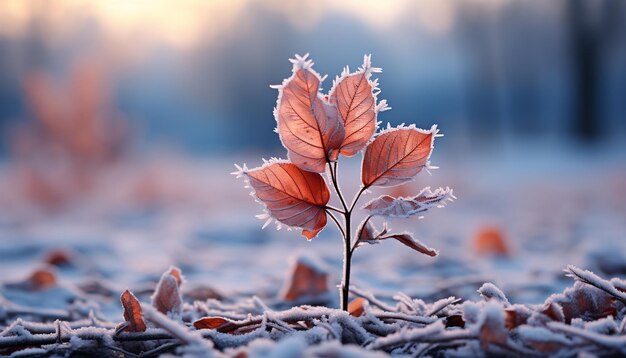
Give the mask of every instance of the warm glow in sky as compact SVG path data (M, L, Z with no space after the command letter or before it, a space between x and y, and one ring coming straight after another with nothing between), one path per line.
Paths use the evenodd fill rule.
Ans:
M413 26L419 26L429 32L436 34L446 33L453 26L455 18L455 2L435 0L426 0L418 2L407 0L391 0L387 1L369 0L353 0L347 1L317 0L295 1L271 0L256 3L256 0L184 0L179 1L159 0L114 0L85 2L76 0L54 1L41 1L3 0L0 10L0 35L16 36L21 34L37 23L45 26L47 35L51 39L66 36L78 20L94 19L109 37L126 41L131 37L141 36L142 41L156 40L182 46L192 44L200 37L205 41L226 31L236 30L239 22L247 21L241 14L245 6L262 6L273 12L283 15L294 27L305 31L319 23L323 17L334 13L355 17L368 26L380 30L384 30L398 24L401 19Z

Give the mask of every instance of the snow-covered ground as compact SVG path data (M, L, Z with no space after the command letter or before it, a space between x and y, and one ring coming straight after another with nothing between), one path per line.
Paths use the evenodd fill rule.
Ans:
M253 217L261 211L241 182L228 174L242 158L209 161L171 157L165 161L153 158L121 164L103 174L95 190L63 209L50 214L33 208L37 206L21 196L10 163L3 164L0 175L0 302L26 310L45 310L87 312L92 309L100 318L116 322L124 321L118 295L128 288L146 303L160 275L172 265L181 268L187 280L183 293L188 301L193 297L217 297L227 303L242 302L255 295L272 307L288 307L279 298L294 259L301 255L318 259L330 274L330 305L338 306L338 293L334 288L340 281L342 246L338 232L331 221L318 237L309 243L296 232L261 228L262 222ZM398 291L430 303L450 295L467 300L480 300L477 288L490 281L502 290L511 303L537 304L574 283L563 271L569 263L593 271L603 277L626 277L626 160L624 155L600 156L544 153L536 152L499 153L468 161L435 159L434 164L442 167L431 175L424 173L413 183L390 191L395 194L416 194L422 186L451 186L459 200L425 214L424 220L392 221L389 226L414 232L416 238L441 252L434 258L421 255L393 241L359 248L354 255L352 284L389 303ZM57 249L69 258L69 264L52 267L58 283L42 290L24 289L24 283L35 269L46 266L48 256ZM488 227L500 233L509 254L497 256L477 247L476 236ZM340 179L347 193L355 192L358 181L358 160L349 160L340 171ZM0 323L7 324L15 317L4 316L0 308ZM376 196L377 191L362 199L362 203Z

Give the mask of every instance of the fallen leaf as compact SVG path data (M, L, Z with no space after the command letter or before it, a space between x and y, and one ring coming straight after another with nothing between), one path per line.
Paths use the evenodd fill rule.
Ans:
M413 126L405 127L389 128L376 136L375 140L366 147L362 167L362 183L365 188L372 186L389 187L399 185L412 180L422 169L428 165L428 160L432 152L435 137L438 131L435 125L429 130L418 129Z
M310 265L307 261L300 258L295 264L285 290L283 290L282 299L289 301L295 301L304 297L314 297L322 295L328 291L327 281L328 277L327 273L322 271L314 265Z
M45 263L55 266L67 266L71 265L72 261L72 254L65 250L53 250L47 253L44 259Z
M348 311L351 316L357 317L361 316L364 313L365 309L365 305L369 302L363 298L359 297L350 302L348 306Z
M165 314L172 312L176 313L180 311L182 303L182 298L179 289L179 280L181 280L180 271L179 269L171 270L163 274L158 284L152 297L152 305L159 311ZM175 274L171 274L173 270Z
M472 240L475 253L486 255L509 256L510 254L509 250L504 238L502 231L498 227L488 226L490 227L485 227L478 231Z
M453 327L459 327L464 328L465 326L465 322L463 319L462 315L458 314L456 315L452 315L447 317L446 320L446 328Z
M319 91L321 76L312 69L313 62L307 59L308 54L303 57L296 55L296 59L290 60L293 64L292 75L279 86L275 86L279 91L277 105L274 113L277 123L277 128L282 144L287 150L290 161L304 170L320 173L325 172L327 162L336 160L345 134L342 122L340 121L335 108L323 100Z
M32 289L37 290L42 290L54 286L57 282L56 276L51 270L44 268L38 269L33 272L29 278L28 281Z
M193 326L197 329L214 329L220 332L224 333L228 333L233 331L237 329L238 325L233 321L220 317L203 317L193 322Z
M125 290L120 297L120 300L124 310L123 314L126 321L128 325L124 330L131 332L143 332L146 330L146 326L142 316L142 312L140 304L136 297L128 290Z
M547 303L546 303L541 312L552 320L560 322L564 322L565 320L564 314L562 308L557 304L553 302L549 302Z
M172 276L176 280L177 286L178 284L179 288L183 281L183 277L180 269L176 267L171 267L168 272L168 274Z
M521 325L526 324L532 313L517 306L512 306L505 309L505 327L509 330L513 330Z
M303 228L302 235L309 240L313 239L327 224L327 217L325 208L330 198L330 193L322 176L316 173L305 171L292 163L274 160L267 163L261 167L250 170L244 167L236 174L245 175L257 198L264 204L269 215L266 225L271 221L270 217L285 225Z

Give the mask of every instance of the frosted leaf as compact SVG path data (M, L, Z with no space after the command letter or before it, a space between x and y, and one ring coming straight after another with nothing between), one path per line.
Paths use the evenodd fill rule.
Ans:
M455 197L451 188L439 188L432 192L430 187L426 187L417 195L413 197L399 197L395 198L388 195L384 195L372 200L363 206L363 209L367 211L371 215L382 216L388 218L406 218L410 216L423 213L434 207L443 207L449 201L453 201Z
M308 54L303 57L297 56L293 62L292 76L284 80L280 86L272 86L279 91L277 103L274 113L281 142L288 152L288 156L292 163L305 170L320 173L324 172L327 162L336 160L345 134L343 124L338 115L335 107L324 100L319 92L319 87L322 80L321 76L312 69L313 62L307 59Z
M169 271L163 274L158 284L152 297L152 304L157 310L165 314L170 313L178 314L180 311L182 303L182 297L178 286L182 283L182 276L178 268L172 267Z
M123 307L123 314L127 324L123 329L124 330L132 332L142 332L146 330L146 326L143 319L141 307L139 302L135 296L128 290L125 290L120 297L120 300Z
M413 180L416 175L424 168L428 166L428 162L434 146L434 139L438 132L437 127L433 126L430 130L421 130L412 125L407 127L401 126L394 128L389 128L379 133L376 137L366 148L362 164L362 183L364 187L376 186L387 187L399 185Z
M313 239L326 225L327 217L325 209L330 197L330 193L322 176L316 173L305 171L289 162L272 159L260 167L243 171L241 175L246 177L248 184L254 189L253 194L265 207L267 214L277 221L288 226L299 227L303 229L302 234L309 240ZM269 217L262 216L267 226Z
M510 305L510 303L502 291L492 283L488 282L483 284L477 291L484 299L488 301L493 299L505 305L505 307Z
M362 67L352 74L346 66L340 77L336 78L329 93L330 102L336 105L345 130L345 138L341 146L341 155L352 156L359 152L371 139L377 128L377 113L388 109L386 101L382 101L377 106L376 102L378 93L377 82L370 79L372 73L377 73L383 70L371 66L371 56L365 55Z

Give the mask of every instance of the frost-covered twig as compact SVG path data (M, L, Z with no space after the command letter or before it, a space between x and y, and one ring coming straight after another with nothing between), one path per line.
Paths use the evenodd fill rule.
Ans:
M213 347L196 331L191 331L186 327L172 320L151 306L146 304L142 304L141 307L145 318L157 326L163 329L174 337L186 344L192 344L198 346L203 346L209 350Z
M571 336L579 337L598 346L621 352L622 354L626 354L626 336L610 336L601 334L588 330L586 330L559 322L550 322L546 325L551 329L558 332L564 333Z
M445 330L445 326L440 320L425 327L410 329L404 329L396 333L383 337L377 339L368 346L370 349L383 349L387 350L407 343L430 343L451 342L461 340L470 340L479 338L476 333L469 330Z
M377 306L382 309L386 311L390 311L395 312L397 311L397 308L388 305L378 299L370 292L363 290L360 289L356 287L352 286L351 288L350 286L350 292L351 292L357 296L360 297L364 298L370 302L370 304Z
M605 292L614 297L618 300L626 304L626 293L617 290L611 282L601 278L594 273L590 271L581 269L577 267L569 264L565 270L568 276L572 277L579 281L593 286Z
M447 298L439 300L433 304L432 303L430 310L425 314L428 316L434 316L436 315L450 305L458 303L462 300L460 298L456 298L452 296Z
M373 313L375 317L383 320L388 319L400 320L419 324L423 324L427 325L439 320L435 317L425 317L414 315L397 312L382 312L380 313Z

